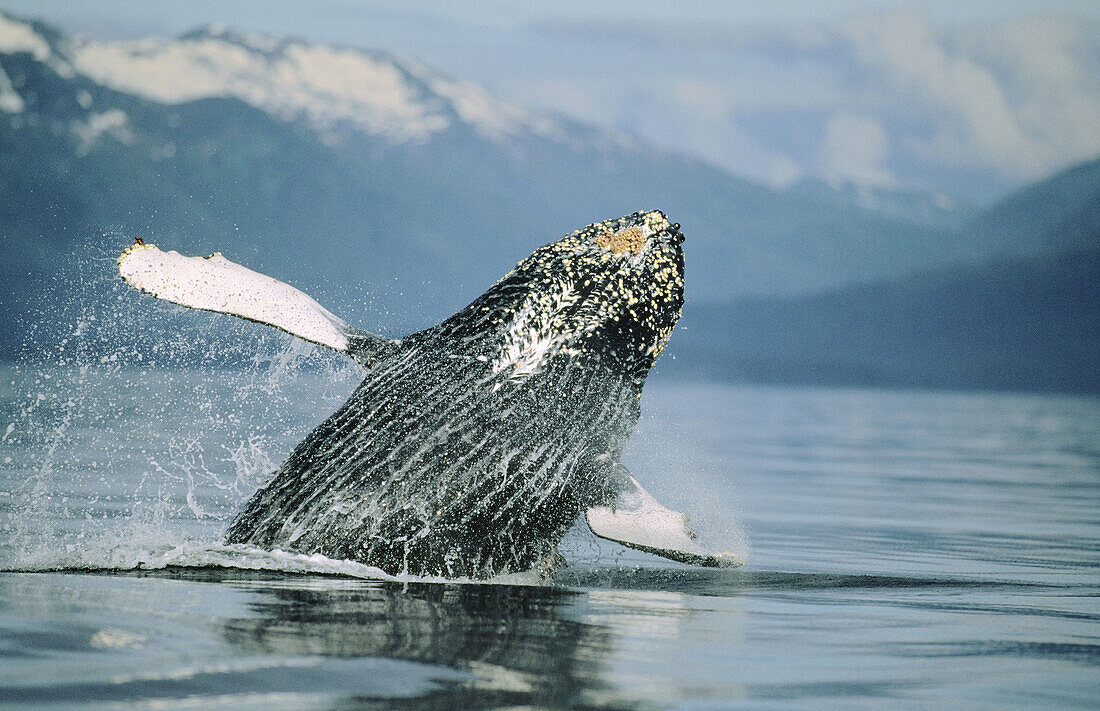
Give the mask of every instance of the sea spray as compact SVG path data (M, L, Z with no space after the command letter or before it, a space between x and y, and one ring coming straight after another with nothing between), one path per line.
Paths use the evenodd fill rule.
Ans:
M117 279L93 257L84 257L82 279L58 282L39 312L25 315L42 339L24 344L21 361L0 368L0 569L155 566L172 549L218 544L228 516L260 485L293 444L325 412L344 400L357 378L357 367L305 343L226 317L181 326L172 307L132 309L132 300L118 299ZM62 333L51 333L46 324L70 323Z

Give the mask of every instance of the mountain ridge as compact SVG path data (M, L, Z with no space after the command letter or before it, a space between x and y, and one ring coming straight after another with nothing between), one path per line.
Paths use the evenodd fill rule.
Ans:
M1017 253L1031 249L1051 249L1084 248L1096 243L1100 232L1100 157L1068 167L1043 180L1032 183L1014 191L983 210L966 223L963 229L984 235L986 239L998 239L1007 247L1006 251Z
M198 254L216 251L300 287L354 323L385 332L388 324L427 325L460 308L535 247L591 222L640 209L661 208L686 229L690 304L717 306L750 297L784 301L938 268L1011 254L1025 259L1045 251L1090 244L1089 213L1044 210L1026 229L1002 236L989 210L959 224L922 225L924 205L907 206L905 194L870 195L902 211L893 216L859 206L848 192L780 191L737 178L703 163L621 140L596 127L554 119L571 140L535 132L492 133L455 118L425 141L400 141L355 129L328 136L307 119L269 111L236 96L212 95L169 104L103 84L70 65L64 35L38 23L0 34L0 69L14 96L0 114L0 302L4 304L2 349L10 354L26 337L30 306L44 299L43 282L108 284L113 277L109 256L140 236L167 248ZM1059 203L1059 190L1072 192L1085 211L1100 194L1100 160L1066 182L1058 175L1031 187L1046 196L1036 204ZM59 301L44 318L69 321L83 299L109 299L110 289ZM168 39L150 45L161 59L180 40ZM1009 201L998 210L1037 215L1034 209ZM225 42L208 29L197 42ZM1030 243L1027 230L1041 230L1045 236ZM0 14L0 24L20 24Z
M1100 233L1092 247L1025 256L1004 256L986 263L936 269L893 280L848 287L799 299L751 299L684 309L687 326L669 346L670 353L690 355L676 360L677 375L735 381L811 385L937 389L970 389L1100 394L1100 271Z
M100 83L78 71L58 73L29 53L7 52L0 45L0 69L13 76L27 99L25 109L0 122L9 144L38 142L46 166L64 166L64 177L79 176L109 152L120 174L158 174L164 201L146 193L128 195L104 164L97 169L105 179L102 194L90 199L105 216L66 229L88 233L113 224L123 231L161 232L184 248L252 249L257 243L290 245L299 236L282 229L269 230L270 218L251 235L216 227L254 222L257 197L233 186L247 177L230 169L256 157L247 146L262 142L254 134L273 133L267 157L304 151L317 158L311 171L329 175L339 168L343 184L369 183L389 198L382 204L368 200L354 209L317 191L315 202L300 204L301 223L342 221L329 229L334 238L350 245L359 240L368 250L374 237L359 234L353 226L386 213L413 232L427 233L448 248L458 270L487 282L497 275L480 264L506 264L488 253L465 259L471 245L461 241L461 231L479 228L493 247L516 244L510 262L561 234L607 216L659 206L686 224L695 224L694 236L706 263L724 267L722 276L700 281L700 294L709 299L723 298L727 291L796 290L826 286L938 258L937 247L948 246L937 231L904 224L896 232L888 219L865 211L787 195L734 177L697 162L634 145L627 150L610 133L564 121L554 124L575 138L568 145L539 133L515 134L502 143L486 140L483 132L460 121L433 135L433 141L396 143L357 131L344 134L338 146L300 127L310 125L244 102L254 113L231 107L234 96L210 96L178 103L159 102ZM177 224L173 212L182 194L219 197L189 208L206 211L205 222L230 241L201 245ZM30 211L14 222L27 228L11 240L28 242L44 234ZM64 37L52 39L51 60L64 62ZM849 243L875 258L874 263L851 261ZM47 209L63 214L68 206L56 205L48 191L38 192ZM177 40L158 40L151 52L162 59ZM438 204L446 204L457 219L447 222L434 218ZM132 219L135 210L162 215L161 224ZM222 129L227 116L250 127L234 133ZM267 196L267 216L278 219L277 196ZM168 180L186 162L192 171L174 183ZM844 230L844 238L818 239L809 235ZM246 167L253 174L271 169L269 162ZM292 177L307 184L314 179L308 170ZM493 215L472 202L488 199ZM405 195L386 188L405 183ZM424 271L438 283L446 274ZM17 166L13 170L40 170L40 166ZM387 277L367 270L365 278ZM204 35L203 43L221 42Z

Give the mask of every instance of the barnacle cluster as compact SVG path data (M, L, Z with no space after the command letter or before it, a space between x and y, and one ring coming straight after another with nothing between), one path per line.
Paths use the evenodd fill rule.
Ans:
M641 252L646 243L646 236L638 226L632 226L613 233L609 232L604 232L596 236L595 241L599 246L609 249L614 253L631 252L636 254Z

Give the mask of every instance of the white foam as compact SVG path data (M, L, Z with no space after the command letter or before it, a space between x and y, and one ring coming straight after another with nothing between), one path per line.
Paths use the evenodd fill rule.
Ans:
M122 542L105 537L85 541L85 545L45 548L22 560L7 572L85 571L124 572L178 568L247 570L293 574L338 576L372 580L407 582L485 583L519 585L542 585L545 581L535 572L512 573L487 580L453 579L434 576L392 575L379 568L351 560L329 558L319 553L305 554L277 550L268 550L241 544L225 545L205 540L187 540L156 544L141 540Z
M532 293L518 311L506 334L500 350L492 365L494 373L508 373L508 377L514 380L522 380L541 371L547 361L578 334L563 328L557 322L565 311L576 304L580 295L571 282L564 282L548 293Z

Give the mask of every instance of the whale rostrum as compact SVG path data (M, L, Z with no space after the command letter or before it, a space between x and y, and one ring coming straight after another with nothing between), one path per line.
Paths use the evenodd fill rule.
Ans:
M554 558L559 540L582 512L596 536L675 560L709 567L734 567L743 562L733 553L713 553L700 546L684 515L664 507L642 488L618 460L640 414L639 398L648 372L669 338L683 306L683 235L660 211L646 211L590 225L536 250L468 306L436 326L394 340L354 328L297 289L215 255L189 258L139 241L119 256L118 268L125 282L158 298L192 308L225 313L273 326L345 354L367 369L364 379L345 404L305 438L237 515L226 533L226 542L357 560L395 574L482 578L535 568Z

